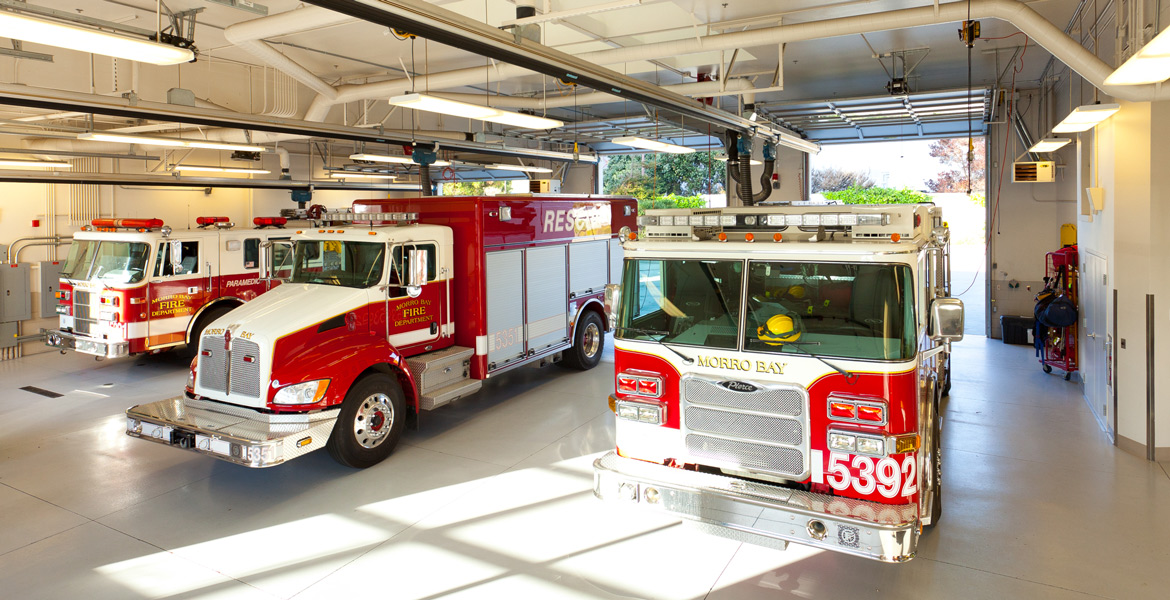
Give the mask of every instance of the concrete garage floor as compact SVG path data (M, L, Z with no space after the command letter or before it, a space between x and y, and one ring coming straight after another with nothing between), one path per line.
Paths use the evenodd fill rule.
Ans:
M342 468L322 451L277 468L255 471L126 437L122 412L127 406L176 394L186 371L180 361L156 358L98 363L78 356L39 355L0 364L0 596L7 598L654 598L1164 598L1169 588L1170 478L1163 466L1117 451L1098 428L1075 384L1041 372L1029 349L973 337L956 346L954 391L945 410L944 520L921 541L919 557L906 565L887 565L793 545L784 553L701 535L672 520L600 503L591 496L591 462L612 447L613 416L606 409L613 362L586 373L530 369L491 382L479 397L424 415L422 431L409 432L391 460L363 472ZM19 388L32 385L64 395L52 399Z

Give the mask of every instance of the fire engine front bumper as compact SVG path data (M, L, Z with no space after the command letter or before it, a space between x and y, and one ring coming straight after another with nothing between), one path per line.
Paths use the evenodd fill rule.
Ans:
M125 341L119 342L111 342L83 337L70 332L58 330L45 330L45 344L50 347L65 350L72 350L83 353L108 358L117 358L129 356L129 343Z
M746 542L781 548L789 541L885 562L905 562L914 557L920 529L916 505L889 505L783 488L724 476L684 470L622 457L612 451L594 462L594 493L598 498L636 505L697 522L708 532Z
M179 396L161 401L135 406L127 410L127 435L195 452L244 466L256 468L275 466L325 446L340 410L334 409L311 413L281 414L262 413L248 408L212 401Z

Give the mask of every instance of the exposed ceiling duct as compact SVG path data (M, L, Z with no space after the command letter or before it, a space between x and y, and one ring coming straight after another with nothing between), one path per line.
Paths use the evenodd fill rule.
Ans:
M1096 87L1115 97L1133 101L1147 101L1170 98L1170 89L1161 92L1156 86L1106 86L1104 80L1114 69L1025 4L1011 0L974 0L970 4L959 2L817 21L608 49L578 55L581 60L603 65L659 59L701 52L730 50L957 22L967 19L969 10L972 19L999 19L1014 25ZM258 19L229 27L225 32L229 39L254 40L273 37L317 27L326 22L335 24L350 17L315 7L307 7L279 15ZM304 117L310 121L322 121L334 104L402 94L411 89L411 80L403 78L372 83L341 85L316 97ZM414 78L414 85L436 90L456 88L481 82L487 77L506 79L531 74L529 69L510 64L501 64L494 67L476 67L420 75ZM315 90L319 85L320 79L298 66L288 73ZM364 5L373 11L390 4L372 2ZM272 65L289 60L281 54ZM326 21L323 14L335 15Z

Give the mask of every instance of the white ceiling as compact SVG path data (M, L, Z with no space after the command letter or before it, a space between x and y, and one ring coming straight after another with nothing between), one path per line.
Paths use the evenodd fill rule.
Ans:
M644 5L581 16L542 25L544 44L572 54L769 26L808 22L933 4L929 1L867 0L643 0ZM920 92L966 88L968 52L956 35L957 23L874 33L865 37L847 36L787 44L784 53L783 72L784 90L759 94L757 103L775 104L882 95L889 78L873 54L913 50L912 60L925 55L911 79L912 90ZM378 26L363 21L268 39L274 46L330 84L403 77L403 66L419 74L487 64L485 58L433 42L399 40ZM167 0L172 11L202 7L195 38L203 60L227 60L261 66L260 59L228 43L221 32L228 26L260 17L253 13L202 0ZM643 61L611 66L614 70L664 85L695 81L696 73L719 73L732 52L707 52L663 59L659 64ZM155 20L154 0L29 0L33 4L153 30ZM977 43L971 55L971 86L991 86L1023 36ZM515 17L516 5L509 0L439 0L434 4L495 26ZM778 47L741 48L732 75L756 74L755 86L769 86L778 61ZM495 93L531 95L559 93L550 78L534 75L486 83ZM1028 4L1062 30L1077 7L1076 0L1049 0ZM1050 55L1033 45L1027 51L1017 85L1034 86ZM538 13L546 7L559 11L606 3L612 0L537 0ZM1016 31L1012 25L995 21L982 22L983 38L1006 36ZM624 115L641 109L620 104L590 107L592 115ZM274 15L304 6L295 0L259 0ZM449 91L483 91L483 84ZM571 117L573 112L562 109L559 116ZM307 98L314 94L302 87ZM723 102L733 108L734 99Z

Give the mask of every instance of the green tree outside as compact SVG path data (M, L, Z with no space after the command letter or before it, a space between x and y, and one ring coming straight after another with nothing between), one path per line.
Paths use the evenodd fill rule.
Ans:
M843 202L847 204L908 204L924 202L930 202L931 198L926 194L907 189L899 189L876 187L865 188L851 187L844 190L823 192L823 196L828 200L833 200Z
M715 194L723 192L726 173L726 162L716 161L711 153L697 152L689 154L641 154L619 155L610 158L602 177L602 191L607 194L632 196L638 200L640 215L650 208L702 208L707 205L700 194Z

